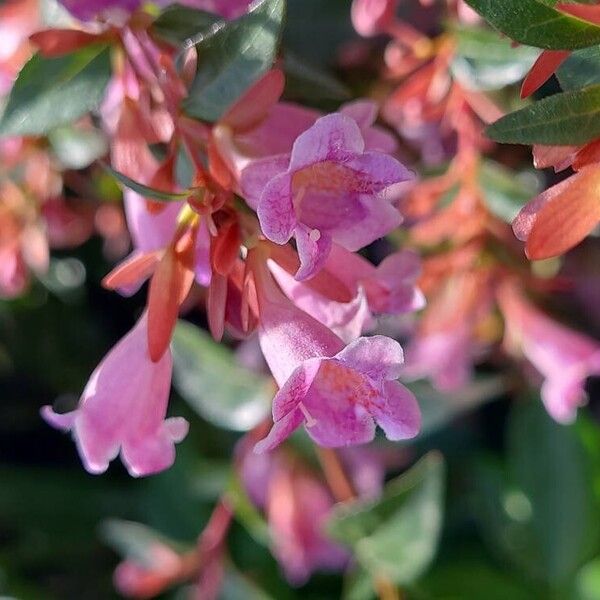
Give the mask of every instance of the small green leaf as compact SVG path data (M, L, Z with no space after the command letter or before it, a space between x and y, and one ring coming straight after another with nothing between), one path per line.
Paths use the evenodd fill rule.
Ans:
M38 54L34 55L21 70L11 91L0 120L0 136L17 135L43 135L56 127L74 122L87 113L97 108L103 98L105 89L111 76L110 57L110 49L105 46L93 45L61 57L45 58Z
M469 5L480 14L492 25L512 39L520 43L547 49L566 50L583 48L600 43L600 27L560 12L551 6L554 2L543 2L539 0L466 0Z
M481 165L479 172L479 182L485 193L484 199L487 206L493 214L508 223L512 222L522 207L540 192L540 182L535 172L527 171L516 173L507 169L500 164L490 160L486 160Z
M179 193L171 193L155 189L135 181L127 176L113 169L109 165L103 164L104 168L116 179L123 185L144 197L159 201L170 202L182 201L188 198L190 194L189 192Z
M269 414L271 400L274 394L274 386L269 378L260 376L238 365L232 352L224 346L213 341L209 335L196 326L180 321L175 330L172 346L174 363L174 383L177 390L196 412L216 426L236 431L246 431L257 425Z
M600 136L600 85L595 85L581 90L556 94L503 117L487 128L486 132L489 137L497 142L519 144L574 145L583 144Z
M71 126L65 126L52 130L48 135L49 141L54 152L62 165L68 169L82 169L88 166L106 154L108 147L106 138L100 130L94 129L84 129Z
M217 16L208 12L177 4L172 4L166 8L152 24L152 30L161 38L176 45L180 45L200 34L207 32L216 23L221 20Z
M556 73L560 84L564 91L570 91L597 84L600 84L600 46L595 46L574 52L559 68Z
M198 58L197 72L184 106L190 116L211 122L216 121L239 99L246 90L271 68L276 57L280 39L285 9L285 0L261 0L245 15L234 21L218 23L212 31L197 42Z
M471 89L484 90L495 90L514 83L522 79L530 69L539 54L539 50L528 46L519 46L515 48L508 39L502 37L496 32L486 29L475 27L456 26L452 29L457 41L457 52L451 66L454 76L466 86Z
M156 566L156 555L152 553L153 547L158 546L167 547L178 553L185 549L184 545L174 542L147 526L140 523L118 519L108 519L101 524L100 534L104 541L125 558L133 559L137 563L153 568Z
M368 501L361 500L339 505L333 510L328 529L333 538L351 547L359 564L370 573L373 578L383 577L399 585L409 584L417 580L427 569L435 556L442 527L444 486L444 463L440 454L430 453L406 473L387 484L380 499Z

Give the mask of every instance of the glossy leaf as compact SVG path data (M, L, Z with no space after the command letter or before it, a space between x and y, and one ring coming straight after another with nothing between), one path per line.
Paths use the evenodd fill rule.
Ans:
M193 325L180 321L175 330L172 345L174 364L174 382L177 390L196 412L216 426L236 431L245 431L254 427L269 414L271 400L274 394L274 389L270 379L258 375L242 367L236 363L233 353L224 346L216 343L208 334Z
M193 41L194 37L210 31L211 26L220 21L218 16L205 11L178 4L172 4L166 8L152 24L152 29L157 35L165 40L177 45L183 44L189 40Z
M462 26L452 29L457 41L457 52L451 66L454 76L470 89L487 90L497 89L515 83L524 77L533 64L539 53L538 49L526 46L513 47L510 41L491 30L475 27L468 27Z
M220 23L208 34L200 38L196 45L198 52L198 68L187 99L184 103L185 110L192 116L210 122L217 121L234 104L236 100L272 66L277 54L285 10L285 0L262 0L253 6L249 13L234 21Z
M585 48L600 43L600 27L565 14L560 12L551 6L549 2L543 2L539 0L466 0L467 4L479 13L493 26L513 40L520 43L542 48L562 50Z
M572 145L583 144L600 136L600 85L595 85L585 89L553 95L513 113L506 115L487 128L486 132L489 137L497 142L519 144Z
M34 55L21 70L11 91L0 119L0 136L15 135L43 135L58 126L71 123L98 107L104 95L105 90L111 75L110 50L104 46L95 45L87 47L67 55L55 58L45 58L38 54Z
M596 84L600 84L600 46L595 46L588 48L573 52L569 58L565 61L557 71L557 76L563 90L570 91Z
M106 138L102 132L96 129L87 129L65 126L56 129L50 132L48 137L53 150L62 165L69 169L82 169L88 166L106 154L108 147Z
M524 171L520 173L516 173L491 160L486 160L481 165L479 172L479 182L485 193L484 198L487 207L493 214L508 223L512 222L522 207L533 198L540 191L540 182L536 174L532 171Z
M106 164L103 164L104 168L116 179L124 186L134 191L145 198L165 202L181 202L189 197L189 193L173 193L155 189L138 182L115 170Z
M436 453L430 453L406 473L388 483L380 499L369 501L359 500L337 506L333 511L328 528L333 538L351 547L359 564L370 573L373 578L383 577L399 585L404 585L414 582L427 570L436 553L443 520L444 464L442 457Z

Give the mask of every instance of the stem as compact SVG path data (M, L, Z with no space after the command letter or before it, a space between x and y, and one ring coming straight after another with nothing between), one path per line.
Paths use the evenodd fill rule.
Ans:
M333 495L337 502L345 502L354 499L357 495L351 482L345 471L338 454L334 449L316 446L317 454L326 479Z

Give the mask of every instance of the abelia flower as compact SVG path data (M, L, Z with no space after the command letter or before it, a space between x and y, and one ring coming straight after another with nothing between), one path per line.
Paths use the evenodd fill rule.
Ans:
M385 190L412 177L409 171L392 157L378 152L365 152L365 143L356 121L340 113L335 113L319 119L295 141L287 170L272 178L262 191L257 210L263 232L267 238L278 244L285 244L294 236L301 265L295 277L300 280L313 276L323 265L334 241L352 251L356 251L395 228L402 220L398 211L385 196Z
M328 539L325 532L326 521L335 502L324 485L309 472L291 465L285 465L275 470L270 483L266 510L269 527L273 540L273 552L281 565L289 582L298 587L307 581L314 570L338 571L342 569L348 560L348 551Z
M278 451L266 454L257 454L251 451L254 436L254 432L242 440L238 448L240 478L253 504L266 515L273 553L280 564L288 581L294 585L303 585L314 571L338 571L344 567L349 557L347 550L330 540L325 531L326 521L334 505L334 500L323 481L301 464L299 458L284 451ZM385 473L380 461L381 467L375 475L376 467L372 467L366 479L364 470L360 470L364 481L371 475L369 492L376 496L382 487L376 475Z
M520 291L512 283L505 283L499 289L498 300L505 319L506 326L505 339L509 349L520 351L545 378L541 388L541 397L548 413L558 422L567 424L575 421L577 409L588 401L584 388L585 380L591 375L600 375L600 344L583 334L574 331L558 323L537 309L523 297Z
M147 334L147 317L145 313L133 329L110 351L94 371L83 392L77 409L60 415L49 406L42 407L42 415L49 424L65 431L72 431L86 470L94 474L102 473L119 453L129 473L133 476L143 476L159 472L171 466L175 458L174 444L183 440L188 430L188 421L179 417L165 419L172 372L172 357L168 349L156 363L151 360L148 349Z
M346 342L353 341L374 324L373 314L400 314L421 309L425 304L424 296L416 286L416 280L420 273L420 259L413 251L404 251L390 254L377 268L359 255L334 244L322 270L310 280L298 282L291 274L297 269L297 260L289 259L288 255L294 255L290 248L287 252L273 252L274 260L269 262L272 273L285 294L301 309L328 327Z
M398 343L382 336L358 339L345 348L343 341L326 327L294 306L276 287L265 265L261 266L253 255L252 260L259 305L259 339L264 356L280 389L273 401L273 414L274 424L268 436L256 446L257 453L273 449L304 422L308 435L321 446L334 447L367 443L375 437L375 422L383 429L388 439L399 440L414 437L419 431L420 415L417 403L411 392L396 381L403 361L402 349Z
M89 21L99 17L107 17L113 15L126 15L136 10L142 4L142 0L60 0L61 3L73 16L82 21Z

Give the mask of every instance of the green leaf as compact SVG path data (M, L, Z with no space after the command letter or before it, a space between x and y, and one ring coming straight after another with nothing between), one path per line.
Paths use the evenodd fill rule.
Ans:
M566 91L570 91L597 84L600 84L600 45L573 52L569 57L559 68L556 73L557 77L562 88Z
M576 600L600 600L600 558L596 558L582 567L575 579L575 592L574 596Z
M406 473L387 484L381 498L369 501L359 500L339 505L333 510L328 529L333 538L351 547L359 564L370 573L373 578L383 577L399 585L410 584L419 578L427 569L435 556L442 527L444 486L444 463L441 455L431 452Z
M498 142L520 144L575 145L583 144L600 136L600 85L595 85L581 90L556 94L503 117L487 128L486 132L489 137Z
M485 193L484 199L487 206L493 214L508 223L512 222L522 207L540 192L540 182L535 172L529 170L516 173L491 160L487 160L481 164L479 172L479 182Z
M458 43L456 55L451 65L454 76L466 86L471 89L482 90L495 90L514 83L522 79L532 66L539 54L539 49L526 46L514 47L509 40L490 30L476 27L455 26L452 30Z
M214 14L178 4L174 4L167 7L152 24L152 30L161 38L176 45L180 45L200 34L209 31L211 27L221 20Z
M514 409L509 422L508 439L509 465L516 484L529 500L532 507L530 526L537 543L536 553L533 557L542 576L551 583L559 583L569 579L598 546L600 539L600 532L590 474L586 464L588 460L575 426L559 425L548 416L541 403L536 400Z
M105 89L111 76L110 51L106 46L93 45L61 57L45 58L38 54L34 55L21 70L11 91L0 120L0 136L15 135L43 135L58 126L71 123L97 107L103 98Z
M245 15L234 21L222 22L209 34L201 38L196 45L198 52L198 68L187 99L184 103L185 110L193 117L212 122L218 120L242 95L246 90L271 68L276 57L280 39L285 9L285 0L261 0Z
M566 50L583 48L600 43L600 27L560 12L552 7L550 2L542 2L538 0L466 0L469 5L480 14L492 25L512 39L520 43L547 49L562 49Z
M125 558L129 558L143 566L156 567L156 556L152 551L156 546L167 547L176 552L184 551L185 546L172 541L149 527L140 523L118 519L107 519L101 524L100 534L104 541Z
M104 168L116 179L123 185L144 197L159 201L168 202L173 202L186 200L190 194L189 192L179 193L172 193L159 190L152 188L140 183L117 171L105 163Z
M233 353L224 346L213 341L209 335L196 326L179 320L174 333L172 346L174 365L174 383L177 390L196 412L208 421L219 427L236 431L248 431L259 423L269 414L271 401L275 391L271 380L246 369L237 364Z
M108 146L106 138L100 130L94 129L84 129L71 126L65 126L53 130L47 135L52 148L57 157L64 167L68 169L82 169L88 166L108 152Z
M418 589L426 594L426 598L439 598L467 600L530 600L537 596L520 581L511 576L508 570L495 568L481 557L465 557L462 550L455 559L435 566L429 574L419 584Z
M249 578L245 576L231 565L229 565L226 571L219 597L220 600L275 600L272 596L268 594L261 589Z

